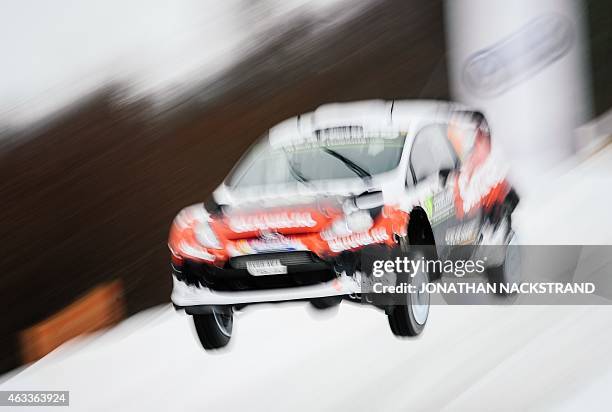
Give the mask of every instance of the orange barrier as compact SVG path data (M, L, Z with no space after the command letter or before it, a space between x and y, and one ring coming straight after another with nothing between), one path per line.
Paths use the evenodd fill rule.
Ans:
M21 348L22 359L25 364L38 360L65 342L79 335L93 332L100 329L114 325L124 317L125 309L122 284L120 280L110 282L99 285L80 298L52 316L22 331L19 335L19 340Z

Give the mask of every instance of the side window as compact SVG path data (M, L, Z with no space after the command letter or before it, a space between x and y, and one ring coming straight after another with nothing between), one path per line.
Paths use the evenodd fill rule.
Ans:
M433 163L428 137L420 131L416 136L413 144L410 156L410 164L413 175L417 182L428 176L434 172Z
M412 149L410 157L410 162L412 171L417 182L444 169L454 169L457 165L457 157L447 137L447 125L443 124L434 124L423 127L417 134Z

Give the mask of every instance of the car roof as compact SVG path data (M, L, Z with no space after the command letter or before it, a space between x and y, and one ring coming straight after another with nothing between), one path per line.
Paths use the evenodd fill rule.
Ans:
M333 128L357 126L369 130L383 131L388 130L407 130L412 122L432 122L448 117L452 110L467 110L467 108L455 103L432 100L364 100L355 102L323 104L313 111L289 118L276 125L269 130L269 136L270 142L292 140L314 135L315 131Z

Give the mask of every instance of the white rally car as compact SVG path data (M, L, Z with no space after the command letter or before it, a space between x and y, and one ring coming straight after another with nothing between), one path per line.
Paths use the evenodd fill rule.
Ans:
M173 284L172 302L192 316L201 344L207 349L224 347L231 337L234 311L255 303L306 300L319 309L339 303L342 299L369 303L386 311L392 332L399 336L416 336L424 329L429 313L429 295L419 287L440 276L423 269L406 280L416 287L391 302L363 299L364 285L371 285L373 260L423 255L433 259L451 256L459 245L499 244L506 245L513 241L510 216L519 199L505 179L505 169L492 153L489 128L483 114L456 104L432 101L375 101L323 105L312 112L286 120L271 129L242 158L226 179L206 202L187 207L179 213L172 224L168 244L171 252ZM491 260L487 271L490 282L506 282L512 275L511 260L504 254L495 263Z

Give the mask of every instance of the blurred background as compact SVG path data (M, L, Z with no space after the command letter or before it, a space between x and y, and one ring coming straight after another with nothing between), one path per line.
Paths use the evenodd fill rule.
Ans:
M170 221L182 207L201 201L217 186L244 151L268 128L287 117L311 110L322 103L376 98L389 99L417 98L455 100L482 108L489 118L494 137L512 161L512 178L523 194L538 190L537 182L570 162L574 166L606 147L612 128L612 3L606 0L519 0L514 2L482 0L417 1L413 0L244 0L116 1L92 2L23 0L0 3L0 197L2 204L0 211L0 299L5 307L0 313L0 371L7 372L37 359L74 336L112 325L143 310L169 302L171 283L166 242ZM607 216L601 230L611 227Z

